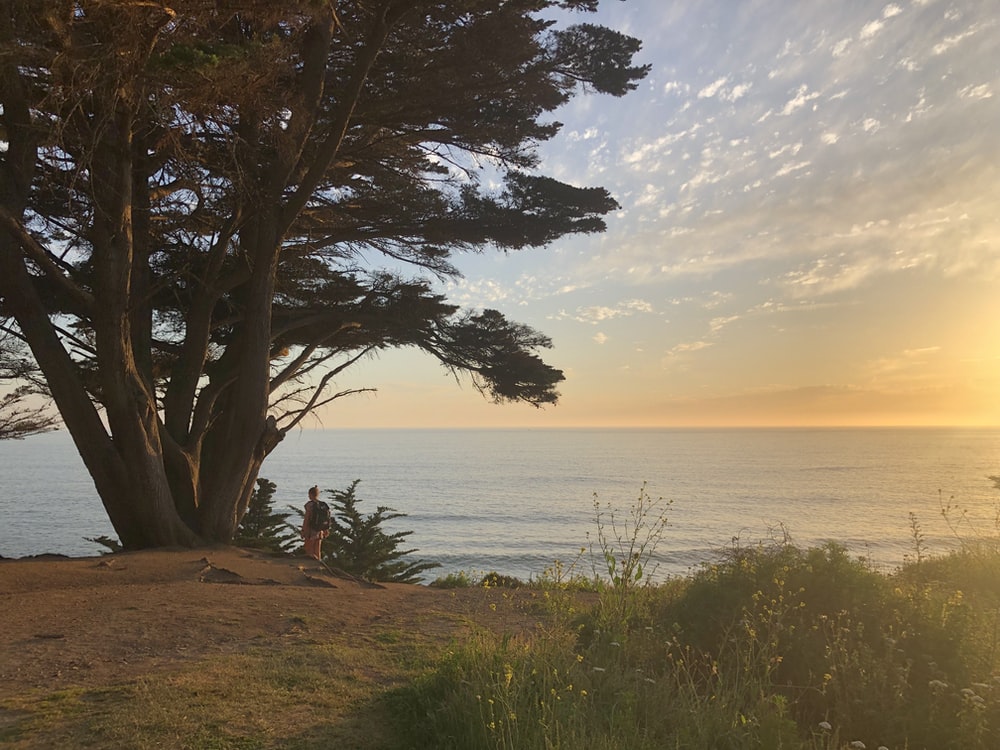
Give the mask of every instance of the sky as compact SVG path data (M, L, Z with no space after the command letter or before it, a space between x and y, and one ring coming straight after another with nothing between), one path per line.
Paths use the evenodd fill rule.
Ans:
M897 0L893 2L806 0L605 0L599 14L578 19L607 25L644 41L637 62L651 65L650 75L627 97L579 96L556 114L564 129L541 149L542 172L574 185L604 185L621 205L604 234L565 238L544 249L458 257L463 278L440 285L451 301L473 308L493 308L552 337L545 360L566 373L559 404L549 408L490 404L467 382L458 382L425 354L392 351L354 368L338 387L374 387L378 392L339 400L321 413L315 427L558 427L1000 425L1000 4L993 0Z

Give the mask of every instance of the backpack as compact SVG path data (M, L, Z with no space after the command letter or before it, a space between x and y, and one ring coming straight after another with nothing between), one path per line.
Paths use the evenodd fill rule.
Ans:
M312 508L310 526L314 530L325 531L330 528L332 520L330 508L328 504L320 500L314 500Z

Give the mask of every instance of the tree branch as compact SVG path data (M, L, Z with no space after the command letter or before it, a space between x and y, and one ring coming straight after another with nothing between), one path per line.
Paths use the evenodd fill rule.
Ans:
M394 8L392 2L384 2L376 13L375 18L366 40L356 60L350 80L333 116L329 133L319 149L309 168L294 192L288 199L283 207L280 234L284 234L318 188L324 176L340 150L370 71L393 25L409 10L412 3L401 3Z
M0 205L0 228L6 231L13 241L17 243L31 260L39 266L49 279L69 295L85 313L92 313L94 304L93 296L72 282L65 274L62 269L52 258L49 253L23 226L21 222L11 215L5 206Z

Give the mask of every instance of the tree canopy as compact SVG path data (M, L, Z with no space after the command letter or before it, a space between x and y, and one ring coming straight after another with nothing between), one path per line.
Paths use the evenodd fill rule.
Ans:
M604 231L603 216L618 206L603 188L566 185L539 172L538 144L557 135L560 125L548 115L582 90L620 96L635 88L647 68L631 64L640 42L599 25L558 23L596 9L597 0L316 0L260 1L6 0L0 13L0 314L34 359L126 548L229 540L247 507L261 463L288 431L315 409L351 392L336 390L337 376L360 359L388 348L416 346L497 402L555 403L562 373L540 359L551 340L495 310L461 310L434 289L435 279L457 276L456 254L541 247L568 234Z
M7 386L6 390L0 393L0 439L19 439L54 430L58 424L56 418L47 407L44 401L39 401L36 397L44 394L44 387L37 382L37 375L29 357L25 356L23 346L15 336L4 330L4 324L0 320L0 388Z

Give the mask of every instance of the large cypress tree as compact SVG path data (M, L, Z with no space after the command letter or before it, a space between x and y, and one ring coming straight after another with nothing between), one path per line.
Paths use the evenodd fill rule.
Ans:
M249 501L261 462L304 415L340 396L334 378L362 357L389 347L418 347L471 380L492 400L554 404L562 374L538 357L548 338L493 311L461 310L434 291L430 277L453 277L456 253L539 247L570 233L603 231L602 217L617 206L604 189L572 187L540 174L535 146L560 130L546 115L583 88L620 97L647 72L631 64L639 42L594 24L559 26L552 20L595 9L598 0L298 0L274 1L2 0L0 25L0 315L30 349L126 549L229 540Z

